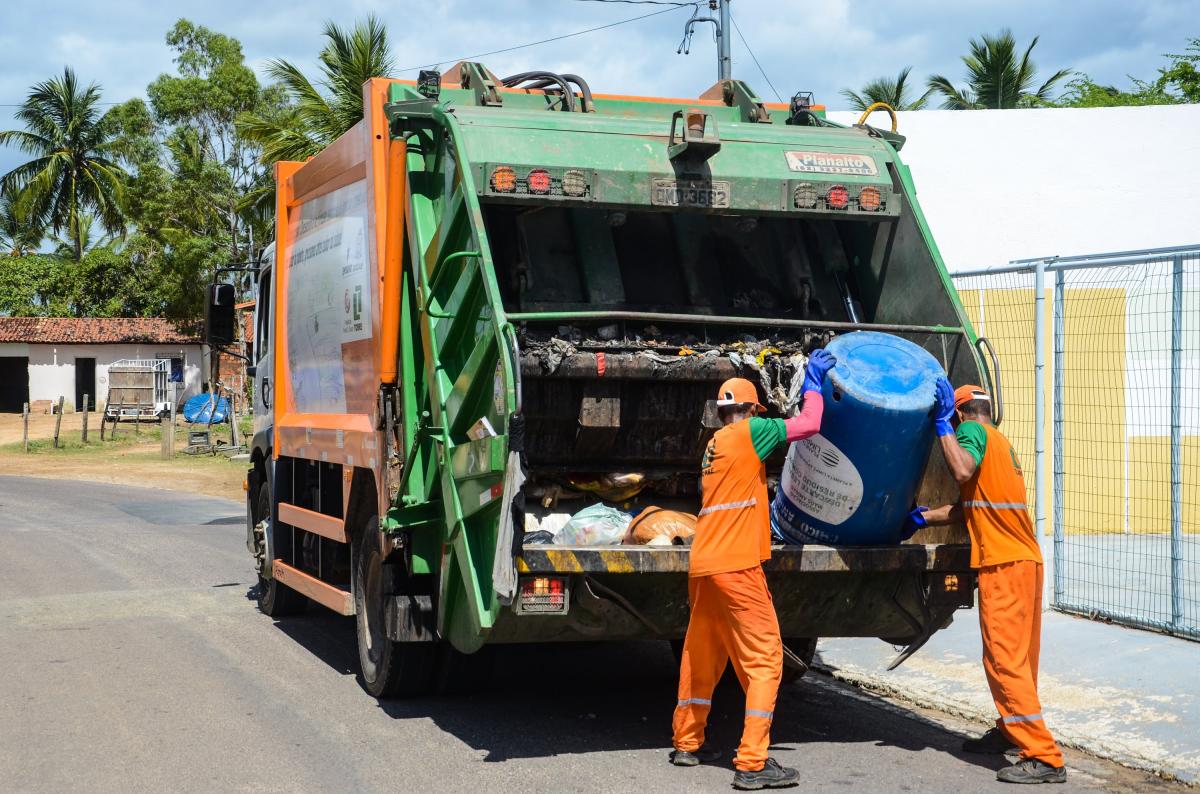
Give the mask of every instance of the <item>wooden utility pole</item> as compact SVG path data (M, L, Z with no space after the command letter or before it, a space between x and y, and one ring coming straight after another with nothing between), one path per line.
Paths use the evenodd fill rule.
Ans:
M89 406L90 395L84 393L83 400L83 405L82 426L81 439L85 445L88 441L88 434Z
M53 446L56 450L59 446L59 440L62 417L64 401L64 396L60 396L57 406L57 413L53 441Z
M28 432L30 409L30 404L26 401L23 406L23 451L28 453Z

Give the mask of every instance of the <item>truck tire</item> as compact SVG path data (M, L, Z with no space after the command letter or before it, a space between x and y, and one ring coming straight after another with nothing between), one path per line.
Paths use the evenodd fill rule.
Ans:
M267 579L258 573L258 593L257 600L260 611L271 617L280 617L302 613L308 606L308 598L273 579ZM268 484L264 481L258 490L254 515L256 523L271 515L272 509L271 495ZM270 565L271 561L265 560L264 565Z
M785 638L782 643L811 669L818 640L818 638ZM789 684L798 681L806 675L807 670L802 671L785 663L781 679L781 684Z
M361 683L366 691L377 698L410 697L428 694L432 686L438 644L431 642L396 642L388 639L384 622L385 598L391 595L391 588L384 579L389 575L380 550L380 534L378 518L372 514L356 535L353 551L353 595L356 611L356 632L360 663Z

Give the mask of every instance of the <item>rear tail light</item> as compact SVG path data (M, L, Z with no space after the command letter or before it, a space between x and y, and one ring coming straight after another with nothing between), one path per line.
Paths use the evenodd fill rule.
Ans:
M840 210L847 209L849 202L849 193L846 187L842 185L834 185L828 189L825 198L827 207L831 209Z
M492 190L499 193L513 193L516 189L516 172L512 167L502 166L494 169L490 179Z
M947 574L944 579L943 586L944 590L948 592L956 592L959 588L959 580L956 574Z
M882 209L882 195L879 189L875 187L867 186L860 191L858 198L858 208L863 211L874 212Z
M565 614L568 610L568 590L566 577L553 576L521 577L519 588L519 595L516 606L518 612L526 614L534 613L549 614Z
M562 191L564 195L575 197L585 196L587 189L587 183L586 176L583 171L572 169L565 172L562 178Z
M549 172L544 169L534 169L529 172L526 181L529 192L535 194L544 195L551 193L552 180Z
M794 197L793 195L794 206L798 209L811 209L815 208L818 202L819 196L817 189L812 183L800 183L794 190Z

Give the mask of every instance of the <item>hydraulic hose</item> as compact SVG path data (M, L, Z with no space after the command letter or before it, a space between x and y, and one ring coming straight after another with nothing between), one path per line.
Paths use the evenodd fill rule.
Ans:
M507 87L517 87L526 83L534 83L528 88L544 88L555 84L563 95L563 109L569 111L575 111L575 98L574 93L564 76L545 71L529 71L503 78L500 82Z

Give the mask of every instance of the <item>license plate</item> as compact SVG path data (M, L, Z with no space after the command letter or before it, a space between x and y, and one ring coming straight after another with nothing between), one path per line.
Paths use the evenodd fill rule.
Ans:
M726 181L696 181L664 179L653 179L651 205L690 208L728 208L730 204L730 183Z

